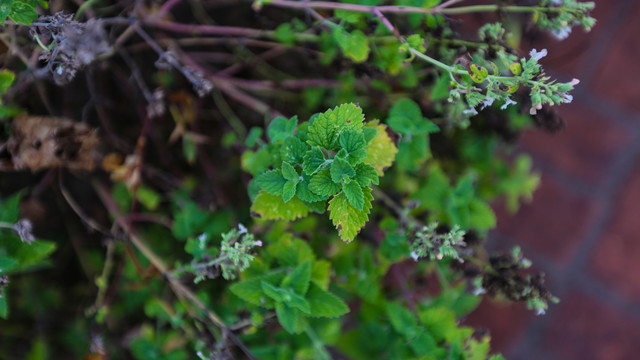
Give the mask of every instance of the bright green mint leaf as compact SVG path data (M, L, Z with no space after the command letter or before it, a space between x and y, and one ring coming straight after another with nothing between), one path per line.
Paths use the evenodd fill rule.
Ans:
M377 133L377 129L376 128L368 127L365 126L363 129L363 133L366 143L369 144L375 137Z
M298 122L297 116L293 116L292 118L288 119L282 116L279 116L274 119L270 123L267 130L267 134L272 143L286 138L293 135Z
M330 109L323 113L318 115L309 127L308 134L309 139L308 142L311 146L318 146L325 149L334 150L338 148L338 138L341 132L348 129L352 129L359 132L362 130L364 116L360 107L351 103L349 104L343 104L333 109Z
M2 70L0 73L0 94L4 93L13 83L15 79L15 74L12 72L8 70ZM0 19L2 18L0 13Z
M314 260L315 256L311 248L308 243L298 238L294 238L289 234L285 234L275 243L271 244L267 247L267 251L283 266L288 267L294 267L307 260Z
M296 293L300 295L305 295L308 289L311 277L311 269L312 269L310 261L305 261L299 265L288 275L284 278L280 286L283 288L290 288Z
M276 307L278 303L282 303L286 304L291 307L295 308L303 312L308 314L310 311L310 306L307 300L303 297L291 291L284 289L280 287L276 287L269 283L262 280L261 286L264 293L276 302Z
M297 185L299 181L298 179L294 179L292 180L288 180L285 184L282 191L282 197L285 203L287 203L294 197L296 193Z
M355 208L362 211L364 204L364 194L361 187L357 181L350 180L350 181L343 183L343 192L350 204Z
M447 308L443 307L437 307L433 306L419 312L420 323L429 329L431 333L437 341L445 340L450 341L457 337L457 333L459 330L456 321L454 313Z
M342 182L345 176L350 178L355 177L356 174L354 169L349 162L340 158L336 156L333 160L330 171L332 181L338 184Z
M280 150L282 160L295 164L302 164L304 159L305 154L310 147L295 136L292 137L287 137L284 141L282 146Z
M298 314L297 310L282 303L276 303L276 313L278 320L284 329L291 334L294 334L296 329L296 324L298 321Z
M283 162L282 165L282 174L285 179L290 180L295 180L299 178L299 175L293 166L287 162Z
M364 197L364 204L362 210L360 210L352 206L343 192L333 197L329 204L330 219L338 231L341 238L346 242L352 241L360 230L366 223L368 220L368 215L372 206L371 202L373 199L370 188L363 189Z
M365 149L366 143L364 135L362 132L358 132L354 130L346 130L340 134L339 141L343 151L344 149L348 155L347 160L352 164L356 164L366 157L366 151Z
M294 198L287 202L285 202L281 196L275 196L261 190L256 197L251 207L252 215L269 220L286 220L291 221L308 215L309 210L300 199Z
M27 3L22 1L13 1L11 5L11 11L8 16L15 22L21 24L27 25L31 25L33 20L37 20L38 15L34 7Z
M429 140L428 135L420 135L412 137L410 141L400 141L398 145L398 153L396 157L397 166L409 171L416 171L424 161L430 157Z
M245 142L245 146L249 148L253 147L260 138L262 136L263 130L262 128L258 127L252 127L246 137Z
M432 89L431 94L431 100L434 101L440 100L447 99L449 95L449 87L451 80L450 76L446 73L441 75L435 83Z
M317 194L310 189L310 185L311 177L305 174L304 173L303 179L298 185L296 196L300 199L306 202L313 203L322 201L328 199L329 195L323 196Z
M353 130L349 129L341 133L339 138L340 146L344 149L349 153L351 153L362 149L366 146L366 142L363 133Z
M271 195L278 196L282 195L283 188L287 180L282 176L280 168L263 173L256 178L256 183L265 191Z
M287 291L278 287L273 286L273 285L265 281L261 281L261 287L263 292L273 300L277 302L284 302L287 295Z
M363 187L370 186L371 183L378 185L379 183L379 179L378 174L374 168L370 165L365 163L361 163L355 166L355 170L356 174L354 179Z
M10 253L11 257L18 261L20 270L33 265L37 265L56 250L56 242L39 240L29 245L16 239L16 243L20 245L15 248L15 251Z
M319 171L325 163L324 155L321 149L316 146L310 150L305 153L303 160L303 168L306 174L312 175Z
M412 100L407 98L403 98L395 103L393 107L391 108L387 122L392 129L404 135L420 135L439 131L438 127L430 121L422 116L422 112L418 104Z
M329 169L325 169L320 171L315 175L311 178L309 186L310 190L315 193L319 195L324 197L328 197L336 194L340 190L340 186L332 181L332 178Z
M333 294L323 289L314 282L311 282L306 298L310 306L310 315L314 317L328 317L333 318L341 316L349 312L348 306L339 298Z
M469 227L482 231L488 230L494 228L496 225L496 217L493 211L489 205L485 202L476 198L469 203L469 210L470 214L469 223Z
M375 128L377 132L375 136L368 144L366 148L367 156L363 161L368 164L374 167L377 173L381 176L386 168L392 165L398 150L386 131L386 125L379 124L375 121L367 124L367 127Z
M369 56L370 48L368 38L362 31L358 30L349 33L339 27L334 30L333 35L344 55L357 63L365 62Z
M276 40L284 44L289 45L293 45L295 42L295 38L293 29L291 23L283 23L276 28L274 34Z
M331 273L331 263L326 260L316 260L313 264L311 272L311 280L315 282L319 286L323 289L328 289Z
M465 352L465 358L468 360L483 360L487 359L490 349L490 336L485 336L479 340L471 338L467 343L467 348Z
M268 169L271 165L271 156L266 148L262 148L255 152L251 151L245 151L242 155L241 160L243 169L253 175L256 176L262 173Z
M395 331L408 337L415 336L415 330L418 324L415 315L408 310L404 307L400 305L395 303L389 302L386 306L386 312L391 324Z

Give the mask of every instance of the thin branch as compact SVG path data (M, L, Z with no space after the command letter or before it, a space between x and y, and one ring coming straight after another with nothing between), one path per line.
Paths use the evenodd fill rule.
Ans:
M121 227L128 236L131 242L149 261L161 274L168 282L170 286L176 295L182 298L186 298L194 304L202 311L206 314L207 318L217 327L223 331L224 336L229 337L245 354L249 359L256 360L247 347L242 342L226 325L219 317L219 316L212 311L188 288L184 285L176 278L172 276L168 266L146 243L133 229L125 217L121 214L119 209L104 185L94 181L93 186L107 209L115 218L116 223Z

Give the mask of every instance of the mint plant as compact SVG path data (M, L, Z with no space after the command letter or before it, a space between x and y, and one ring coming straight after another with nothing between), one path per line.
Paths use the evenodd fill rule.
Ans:
M32 158L44 151L42 139L56 142L46 154L56 160L24 169L47 174L26 181L8 176L6 182L25 191L0 195L0 330L18 358L36 358L47 351L56 358L165 359L503 359L490 349L490 336L461 323L486 296L520 302L540 316L559 300L545 286L544 277L517 247L506 253L490 253L483 243L497 223L492 205L502 201L510 212L531 199L541 179L527 154L512 152L517 136L534 125L557 131L563 123L551 110L571 101L578 79L552 79L543 69L548 51L539 47L526 54L517 49L523 29L548 32L562 40L578 25L588 32L596 22L589 14L595 3L561 0L466 5L456 1L424 0L311 1L265 0L233 4L169 1L162 4L88 1L66 12L50 13L47 2L0 0L4 60L10 69L0 71L0 115L4 128L0 157L2 171L16 171L9 160ZM500 21L479 26L476 36L462 37L455 27L458 14L500 12ZM100 168L73 166L85 134L93 134L90 150ZM36 339L17 330L44 317L61 328L42 328ZM53 216L63 227L52 227L42 220ZM34 234L50 234L51 241L38 239Z
M328 206L329 216L344 241L350 242L365 224L372 206L371 186L379 184L379 175L392 164L397 148L386 133L386 126L375 122L365 123L362 110L355 104L343 104L311 118L309 122L297 128L297 116L290 119L278 117L271 122L267 131L270 142L255 153L254 157L262 151L268 152L273 169L260 174L254 180L252 212L265 219L293 220L306 216L311 212L324 213Z

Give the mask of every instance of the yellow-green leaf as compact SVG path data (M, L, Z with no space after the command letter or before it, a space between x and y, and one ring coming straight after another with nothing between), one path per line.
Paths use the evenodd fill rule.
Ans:
M295 197L285 203L282 196L275 196L269 194L263 190L261 190L256 197L251 207L251 211L254 216L270 220L286 220L290 221L307 216L309 211L302 201Z
M384 170L392 164L398 151L396 146L386 132L387 125L379 124L378 121L371 121L364 126L374 128L377 130L376 135L366 147L367 155L363 161L368 164L374 167L376 171L379 175L383 175Z
M371 202L373 199L370 188L363 188L364 204L362 210L360 210L351 205L344 193L341 193L333 197L333 198L329 203L330 218L338 231L341 238L346 242L352 241L360 230L366 223L368 220L368 215L372 206Z

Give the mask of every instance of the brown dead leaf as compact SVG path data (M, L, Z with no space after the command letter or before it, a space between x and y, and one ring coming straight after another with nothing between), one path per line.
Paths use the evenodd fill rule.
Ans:
M65 118L27 115L16 118L12 121L11 135L5 146L10 158L0 162L0 170L19 170L28 169L35 171L47 168L62 167L79 170L93 170L101 157L98 147L100 141L96 130L89 127L85 124L72 121Z

